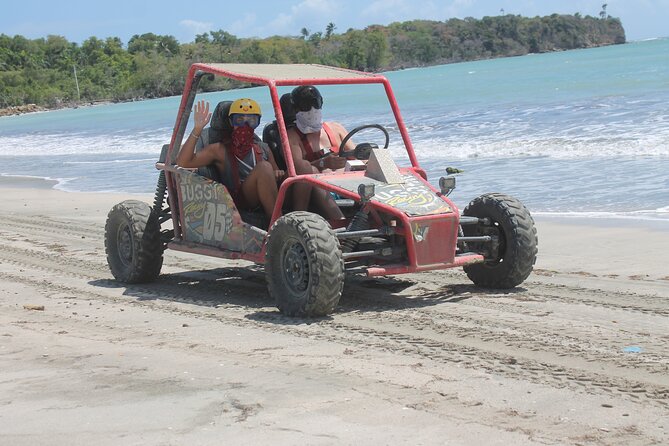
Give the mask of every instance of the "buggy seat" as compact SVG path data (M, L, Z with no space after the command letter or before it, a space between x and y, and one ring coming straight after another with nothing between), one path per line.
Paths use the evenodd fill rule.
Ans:
M279 131L277 121L275 120L266 125L263 130L262 139L270 148L279 169L286 170L286 165ZM285 123L287 129L295 126L295 111L292 102L290 93L286 93L280 97L280 105Z
M196 153L207 145L231 139L232 127L228 118L230 107L233 101L220 101L213 111L210 126L204 129L201 134L196 143L195 150ZM214 163L196 169L198 174L222 184L229 188L233 182L232 178L226 178L219 170ZM243 221L266 230L269 224L269 220L262 211L258 212L238 209ZM262 142L254 133L254 140L258 143Z
M204 129L201 134L196 143L195 150L196 153L201 150L207 145L223 141L227 137L231 134L232 128L227 117L228 117L229 111L232 101L221 101L216 106L212 114L210 126ZM223 183L223 179L214 163L198 168L197 173L200 175L218 182Z

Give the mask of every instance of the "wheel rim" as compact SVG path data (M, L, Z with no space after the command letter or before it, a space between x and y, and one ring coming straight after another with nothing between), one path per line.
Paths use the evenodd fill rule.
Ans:
M309 266L307 254L302 244L294 240L288 244L284 252L282 268L285 282L291 290L298 293L302 293L307 290L309 282Z
M503 262L506 255L506 239L504 231L500 223L496 221L492 221L492 224L485 233L485 235L489 235L498 238L498 245L497 250L493 255L489 262L490 263L495 265Z
M132 247L132 236L129 225L123 225L119 230L117 241L117 245L118 255L121 262L126 266L132 264L132 256L133 252Z

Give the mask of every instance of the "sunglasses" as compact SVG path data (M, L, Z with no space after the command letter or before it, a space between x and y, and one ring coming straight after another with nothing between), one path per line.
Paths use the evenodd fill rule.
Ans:
M231 123L233 127L240 127L246 125L254 129L257 128L260 122L260 115L252 114L236 114L231 115Z
M323 104L323 100L322 96L318 95L319 96L304 97L300 98L297 104L295 104L296 110L304 112L311 110L312 107L317 109L321 109Z

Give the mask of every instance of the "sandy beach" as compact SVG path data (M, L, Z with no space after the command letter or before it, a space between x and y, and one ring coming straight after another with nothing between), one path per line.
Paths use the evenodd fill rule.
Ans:
M128 287L113 280L106 263L103 237L105 217L112 205L129 197L153 201L151 196L68 193L4 178L0 184L2 196L0 239L0 445L251 445L262 444L285 445L654 445L669 444L669 225L661 223L536 218L540 252L535 271L522 286L510 291L487 291L474 287L460 269L384 278L349 277L338 309L331 317L314 320L284 318L267 295L263 268L241 261L229 261L168 251L158 282Z

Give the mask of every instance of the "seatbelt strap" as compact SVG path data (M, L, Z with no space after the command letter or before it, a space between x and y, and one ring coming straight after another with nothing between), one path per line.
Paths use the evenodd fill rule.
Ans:
M339 146L336 145L332 142L335 141L335 135L332 129L324 122L323 124L323 128L325 131L328 137L330 144L330 149L333 153L338 154L339 152Z

